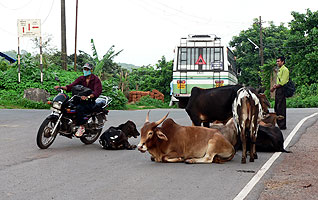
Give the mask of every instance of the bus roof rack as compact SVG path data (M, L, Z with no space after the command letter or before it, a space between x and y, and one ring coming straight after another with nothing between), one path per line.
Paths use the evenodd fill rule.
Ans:
M211 35L191 35L192 38L200 38L211 37ZM189 34L189 36L190 36L190 35Z
M208 34L198 35L194 34L190 34L189 33L188 38L210 38L216 40L220 40L221 38L216 36L215 34Z

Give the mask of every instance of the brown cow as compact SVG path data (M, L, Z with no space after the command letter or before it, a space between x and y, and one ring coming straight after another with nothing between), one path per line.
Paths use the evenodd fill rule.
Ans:
M235 124L233 118L230 118L224 126L223 122L216 123L214 122L211 127L213 129L218 129L229 142L234 146L236 145L238 141L237 140L237 133Z
M234 147L230 144L218 130L204 127L188 126L181 126L177 124L170 118L165 120L168 114L156 122L149 122L149 111L144 125L141 129L141 139L138 145L138 150L144 153L147 151L152 155L152 159L157 162L175 162L198 163L210 163L214 162L219 163L229 161L234 157L235 153ZM162 127L157 126L163 122Z
M262 120L261 119L260 125L268 127L271 126L276 126L277 122L277 120L281 120L284 119L284 116L280 115L278 115L274 112L266 114Z
M241 163L246 163L247 146L246 144L247 140L246 137L249 136L250 138L250 162L254 162L254 158L257 159L256 147L255 146L257 134L259 123L263 117L263 111L262 106L259 99L250 89L244 87L237 91L238 94L233 103L233 116L234 120L237 130L237 132L240 136L242 144L242 158Z

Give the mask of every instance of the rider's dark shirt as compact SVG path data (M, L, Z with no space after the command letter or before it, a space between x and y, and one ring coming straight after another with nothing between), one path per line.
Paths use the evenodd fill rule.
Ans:
M96 75L92 74L91 75L90 80L87 86L86 78L85 76L81 76L78 78L72 83L66 86L67 88L66 92L67 91L70 92L73 86L78 85L82 85L89 88L93 91L94 97L95 98L97 98L102 92L102 85L100 80Z

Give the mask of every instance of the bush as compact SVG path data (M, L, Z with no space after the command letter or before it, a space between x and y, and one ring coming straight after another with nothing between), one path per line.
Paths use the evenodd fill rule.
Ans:
M62 86L70 84L83 73L79 72L67 71L59 69L55 66L49 69L43 69L43 83L41 83L40 78L40 70L38 67L31 65L21 65L21 83L18 83L18 71L17 66L13 66L13 67L5 71L0 71L0 87L1 95L0 99L1 105L6 105L6 107L16 108L16 107L36 109L45 109L50 107L46 103L40 102L31 101L23 98L24 90L30 88L40 88L45 90L49 92L51 97L48 99L52 99L56 94L57 96L58 91L54 90L54 86L59 84L55 79L56 76L59 77L60 83ZM126 105L128 101L124 94L118 89L114 89L115 84L112 80L102 81L103 88L102 95L108 96L112 98L112 101L110 105L110 109L127 109Z
M21 94L18 92L14 90L0 90L0 104L6 107L7 108L20 108L39 109L47 109L50 107L49 105L42 102L38 102L30 100L23 98L23 94Z
M304 98L305 97L298 96L297 96L287 99L286 104L287 108L305 108L318 107L318 96L308 96Z
M107 96L112 98L112 101L109 106L109 109L123 110L127 109L127 107L126 105L128 101L128 99L127 99L122 91L117 89L116 85L113 83L113 79L109 79L109 80L102 81L103 91L102 90L102 95Z
M139 101L135 103L138 106L152 106L158 108L165 108L169 106L167 105L160 100L151 98L149 95L147 96L142 96Z

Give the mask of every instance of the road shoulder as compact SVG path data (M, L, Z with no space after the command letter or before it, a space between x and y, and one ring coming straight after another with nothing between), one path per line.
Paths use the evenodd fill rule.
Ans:
M318 199L318 165L317 167L318 159L318 134L316 130L318 129L318 121L314 125L307 129L305 133L301 137L299 141L293 146L288 149L294 153L285 154L283 159L281 163L276 166L273 171L273 176L269 180L265 181L265 189L261 194L259 200L278 199L294 200L305 199Z

